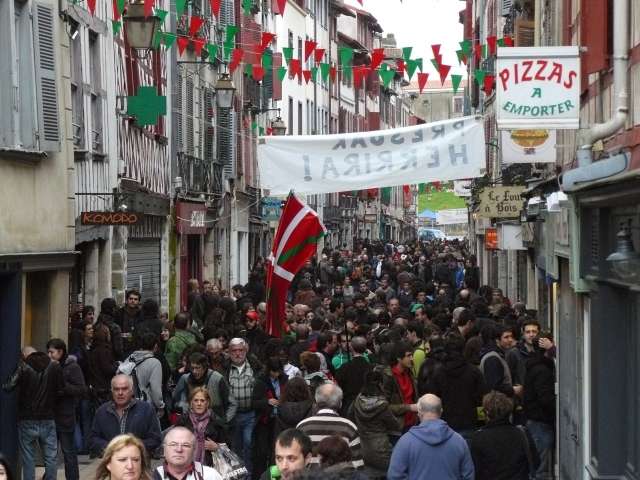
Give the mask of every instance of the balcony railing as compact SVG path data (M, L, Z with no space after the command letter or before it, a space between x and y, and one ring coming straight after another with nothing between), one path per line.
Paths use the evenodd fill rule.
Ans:
M260 191L259 189L248 185L245 187L245 191L249 198L249 216L255 218L261 218Z
M206 160L181 152L177 156L178 171L183 183L183 187L187 193L195 193L222 194L222 164L215 160Z

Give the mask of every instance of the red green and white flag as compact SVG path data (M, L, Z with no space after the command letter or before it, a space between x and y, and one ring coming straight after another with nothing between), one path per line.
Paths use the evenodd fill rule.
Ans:
M288 197L282 212L267 266L267 308L266 329L268 334L278 338L282 337L286 323L285 309L287 293L292 281L308 259L316 253L318 241L326 234L326 229L318 217L317 213L292 193Z

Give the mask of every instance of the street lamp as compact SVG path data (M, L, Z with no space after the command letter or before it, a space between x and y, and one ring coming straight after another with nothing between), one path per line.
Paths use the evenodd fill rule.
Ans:
M286 126L282 119L278 116L276 119L272 120L271 125L273 135L278 136L282 136L286 134L287 127Z
M610 263L612 269L622 280L629 281L635 280L638 276L640 272L640 254L634 250L630 228L630 221L628 226L622 225L621 229L616 236L617 242L617 247L615 251L607 257L606 261Z
M161 21L159 17L151 15L145 17L144 12L144 3L129 3L127 10L123 17L124 30L128 45L133 49L150 51L153 47L153 40L156 34L160 29L161 25Z
M228 109L232 107L234 97L235 89L232 81L227 73L223 73L218 79L216 83L214 88L216 93L216 102L218 107L221 108Z

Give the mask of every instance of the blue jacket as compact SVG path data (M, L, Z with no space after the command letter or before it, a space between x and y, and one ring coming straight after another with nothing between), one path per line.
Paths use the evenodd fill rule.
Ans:
M393 450L387 475L387 480L473 480L475 475L472 458L466 441L443 421L438 419L425 421L418 425L413 427L405 434L400 439Z
M161 439L160 424L153 406L147 402L132 399L126 414L124 432L120 431L120 420L116 412L114 403L110 401L105 403L98 408L95 414L89 440L89 447L91 452L101 455L106 446L113 438L122 433L129 433L133 434L143 441L147 451L151 454L161 445Z

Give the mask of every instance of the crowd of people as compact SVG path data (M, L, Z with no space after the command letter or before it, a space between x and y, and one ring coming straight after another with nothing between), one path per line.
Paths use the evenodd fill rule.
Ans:
M555 419L555 347L552 339L520 301L511 302L499 289L480 284L480 270L464 241L434 241L407 245L362 241L353 248L326 248L295 276L289 293L283 338L272 338L266 331L265 264L260 258L252 268L247 285L235 285L227 292L214 282L190 280L187 308L169 320L153 299L144 299L137 290L128 290L123 307L106 297L97 309L86 305L70 327L68 342L52 338L43 352L26 346L14 372L3 385L4 391L16 391L18 408L18 438L23 479L34 480L37 444L42 452L46 480L56 479L58 445L61 449L67 480L79 479L78 454L101 458L95 479L294 479L298 478L403 479L465 479L518 480L551 478ZM0 456L0 478L11 478L12 466ZM149 457L161 464L152 471Z

